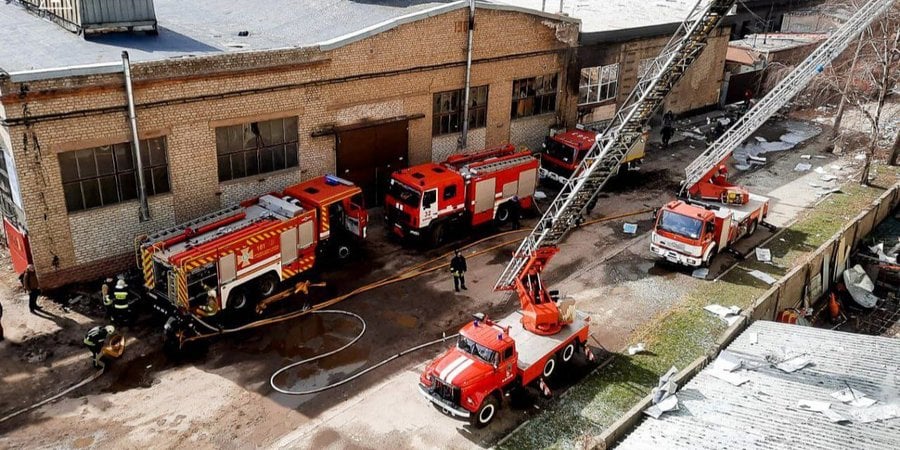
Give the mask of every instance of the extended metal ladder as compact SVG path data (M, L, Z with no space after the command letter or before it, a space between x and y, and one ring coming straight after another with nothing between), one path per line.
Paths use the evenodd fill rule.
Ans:
M162 241L183 233L188 227L196 229L204 225L210 224L227 217L232 216L241 210L239 204L231 207L219 210L190 221L156 232L148 236L146 244L151 244Z
M871 0L855 12L852 17L837 30L752 108L738 120L721 136L685 169L685 179L682 185L682 194L703 178L707 173L728 156L775 113L784 106L806 87L813 77L824 70L825 66L835 58L880 15L892 4L894 0Z
M497 161L487 162L484 163L480 162L467 164L460 169L461 173L470 172L477 174L482 173L491 173L511 167L516 166L534 159L534 157L530 155Z
M577 225L586 208L606 183L617 171L619 165L637 139L642 135L644 127L667 95L706 45L708 37L734 5L736 0L710 0L704 7L698 2L630 94L609 125L589 151L531 233L521 244L495 285L495 290L514 290L514 283L537 248L557 245L570 230Z

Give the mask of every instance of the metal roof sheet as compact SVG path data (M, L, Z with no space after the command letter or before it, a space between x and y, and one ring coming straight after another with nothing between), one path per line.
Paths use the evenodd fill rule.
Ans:
M681 409L662 415L659 420L647 418L618 445L618 449L718 449L729 448L790 449L900 449L900 418L868 423L834 423L822 413L798 408L798 402L807 400L829 402L831 410L846 413L853 408L831 397L833 393L849 387L879 401L876 405L893 405L900 409L900 339L861 335L757 320L727 348L727 352L736 355L748 365L760 364L758 368L740 373L750 379L738 387L713 376L713 366L706 367L677 392ZM804 353L813 364L792 373L787 373L772 366L769 362Z

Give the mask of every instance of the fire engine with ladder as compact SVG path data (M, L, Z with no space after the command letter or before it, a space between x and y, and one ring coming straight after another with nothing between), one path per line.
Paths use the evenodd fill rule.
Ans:
M473 426L482 427L491 422L504 396L517 388L537 384L545 394L550 394L546 380L572 360L579 349L592 359L587 343L589 332L589 317L575 310L572 301L560 300L558 290L549 290L541 278L542 271L559 250L558 246L567 233L580 223L588 207L608 180L616 174L621 164L666 96L706 45L709 36L735 4L735 0L712 0L703 5L697 4L638 83L605 131L600 134L536 226L517 249L495 286L495 290L516 292L521 310L496 322L478 314L475 320L461 329L457 344L429 364L420 376L419 389L424 397L448 414L469 419Z
M330 256L346 258L358 243L366 238L368 218L360 188L348 181L330 175L310 180L287 188L282 193L270 193L162 231L141 238L137 251L145 289L155 307L170 318L166 328L167 333L183 333L198 324L214 330L220 326L248 323L257 317L257 302L276 293L291 280L312 268L319 257Z
M746 189L728 182L726 163L735 149L772 116L798 94L876 18L892 4L892 0L872 0L863 6L762 99L687 167L680 195L684 198L667 203L658 211L654 229L651 235L651 251L660 258L686 266L709 266L716 254L731 249L732 245L743 237L752 235L767 216L769 205L769 198L751 193Z
M537 182L539 162L529 151L519 151L512 145L508 144L483 150L477 153L452 155L442 164L427 163L396 171L392 175L385 202L388 225L393 233L402 238L424 238L436 245L443 241L449 229L463 227L468 228L490 223L504 224L509 220L514 208L530 209ZM519 205L512 205L517 200Z

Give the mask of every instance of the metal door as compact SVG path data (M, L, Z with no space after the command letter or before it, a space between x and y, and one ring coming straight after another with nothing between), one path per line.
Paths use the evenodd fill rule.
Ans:
M408 166L408 121L403 120L375 126L338 131L336 150L336 166L338 175L355 183L363 189L367 206L382 205L390 176L394 171Z

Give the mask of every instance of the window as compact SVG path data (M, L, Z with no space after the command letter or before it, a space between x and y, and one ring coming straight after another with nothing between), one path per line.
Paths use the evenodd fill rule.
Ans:
M538 77L516 80L513 83L511 118L514 119L553 112L556 110L557 85L558 78L557 74L538 76Z
M432 135L437 136L459 132L462 126L461 121L465 99L463 89L453 91L442 92L434 94L433 117ZM469 123L469 130L486 127L488 92L488 86L470 87L470 95L469 99L470 105L468 113Z
M298 144L299 138L297 117L290 117L266 121L216 128L216 142L218 158L218 176L220 182L252 176L298 166Z
M131 143L122 143L112 145L61 153L58 156L67 210L71 212L109 205L138 198L138 185ZM140 141L141 162L143 163L145 187L148 196L170 192L167 156L167 147L165 137Z
M504 351L503 360L505 361L510 359L513 355L514 349L513 347L509 347Z
M582 69L579 84L579 105L601 102L615 98L617 93L619 65L618 63L609 65Z
M0 211L4 217L11 217L15 215L14 211L11 187L6 162L6 153L4 148L0 146Z
M423 204L422 202L424 208L428 208L436 202L437 198L437 190L433 189L425 192L423 198Z
M645 74L649 71L652 65L656 58L652 57L640 60L638 70L638 79L643 78Z
M456 185L449 185L444 188L443 195L443 199L446 200L453 198L456 194L457 190Z

